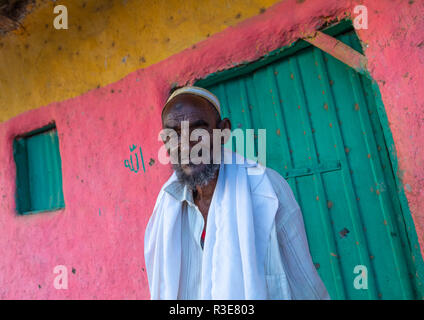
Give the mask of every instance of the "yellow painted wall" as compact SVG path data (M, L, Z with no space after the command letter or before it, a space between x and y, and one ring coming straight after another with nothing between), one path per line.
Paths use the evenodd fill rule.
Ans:
M158 62L212 35L249 17L259 14L278 0L108 0L42 1L38 0L32 12L22 22L23 27L0 38L0 123L25 111L76 96L94 88L117 81L129 73ZM55 15L52 8L59 4L67 5L69 30L57 30L52 26Z

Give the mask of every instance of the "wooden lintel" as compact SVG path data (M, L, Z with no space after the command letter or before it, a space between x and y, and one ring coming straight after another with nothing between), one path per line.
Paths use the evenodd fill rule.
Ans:
M302 39L304 40L320 49L354 69L358 72L362 74L367 75L367 60L365 56L339 40L320 31L316 31L311 35Z

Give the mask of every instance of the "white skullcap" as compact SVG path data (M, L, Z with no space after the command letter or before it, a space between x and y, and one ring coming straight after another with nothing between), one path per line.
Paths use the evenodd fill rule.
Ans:
M168 99L164 106L162 110L162 112L171 101L172 100L179 95L184 94L190 94L199 96L204 98L208 100L215 108L218 112L220 116L221 114L220 107L220 103L218 99L214 94L207 90L203 88L194 86L185 86L174 91Z

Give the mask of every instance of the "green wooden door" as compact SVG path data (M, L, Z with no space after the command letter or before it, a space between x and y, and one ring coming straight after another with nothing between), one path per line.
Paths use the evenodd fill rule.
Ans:
M216 94L222 103L223 115L231 119L233 128L266 128L267 152L266 165L274 169L287 179L302 209L311 253L315 265L333 299L414 299L416 295L411 277L412 270L404 222L389 156L376 106L376 98L369 80L339 61L311 45L302 50L251 70L235 77L226 76L224 80L208 85L199 83ZM355 289L354 280L360 273L353 273L357 265L365 266L368 271L368 289ZM361 52L356 36L352 30L336 37Z

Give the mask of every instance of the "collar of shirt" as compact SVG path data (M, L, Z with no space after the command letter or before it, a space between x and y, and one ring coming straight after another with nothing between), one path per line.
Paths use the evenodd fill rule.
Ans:
M177 180L170 184L166 187L165 187L164 191L168 193L178 201L182 203L186 201L189 206L190 206L201 215L199 210L197 206L194 202L193 196L193 192L185 185ZM206 231L203 227L200 242L201 247L203 250L205 238L205 231ZM195 235L196 233L196 227L194 227L192 222L192 224L190 224L190 228L193 232L193 236L197 239Z
M176 200L181 202L185 201L189 204L194 206L193 192L184 184L177 180L175 181L174 181L163 190L172 196L176 199Z

